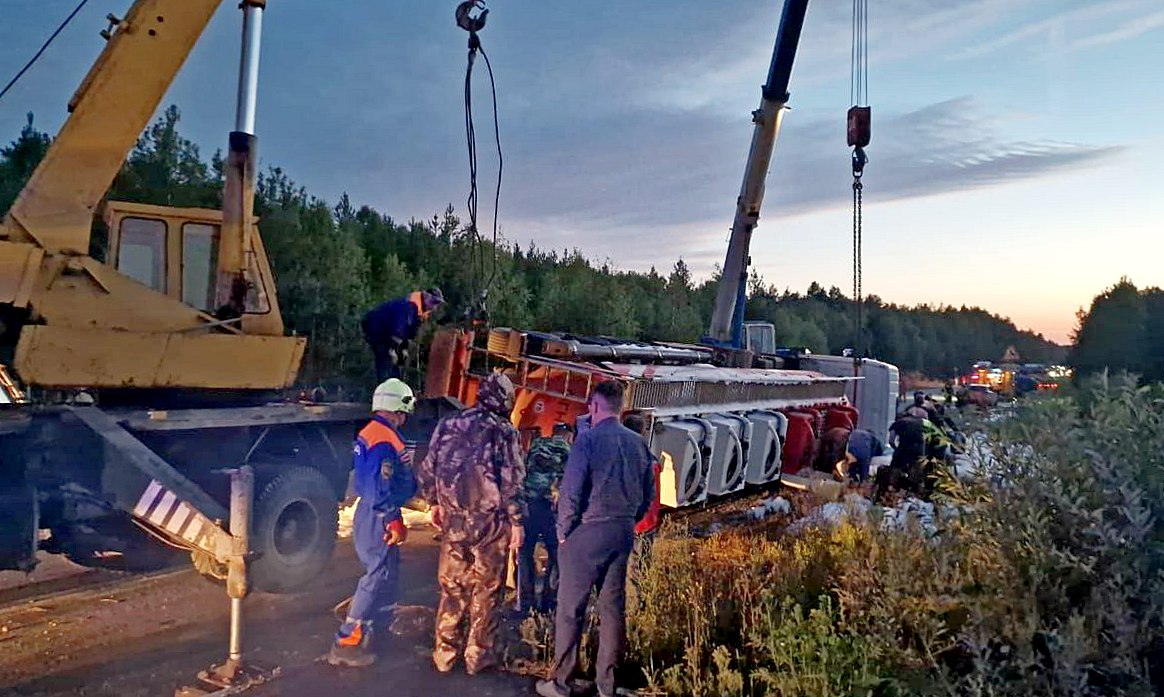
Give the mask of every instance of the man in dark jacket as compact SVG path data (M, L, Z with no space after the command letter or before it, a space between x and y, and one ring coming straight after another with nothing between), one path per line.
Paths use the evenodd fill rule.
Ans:
M410 345L416 338L422 325L436 308L445 303L441 290L435 288L425 291L415 291L406 296L383 303L369 311L363 318L361 325L365 338L373 351L378 383L390 378L401 378L401 368L406 361Z
M590 429L578 437L570 453L561 486L558 507L559 563L560 573L555 631L554 678L537 682L537 692L544 697L570 697L568 681L577 665L577 654L590 593L597 586L600 632L596 666L596 683L600 697L615 696L614 672L622 647L625 631L625 589L628 561L634 542L634 526L646 515L655 491L653 457L641 436L618 422L623 402L623 386L614 380L598 384L589 398Z
M879 501L890 490L902 489L919 493L924 480L924 463L926 452L926 425L930 423L927 419L903 414L891 426L889 432L890 445L894 448L893 456L888 468L882 468L877 474L874 498Z

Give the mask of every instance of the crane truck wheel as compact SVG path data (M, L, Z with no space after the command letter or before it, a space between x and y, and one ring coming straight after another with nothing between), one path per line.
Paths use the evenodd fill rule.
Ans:
M309 467L296 467L280 472L259 488L255 501L250 547L257 555L250 565L251 580L255 590L270 592L289 592L304 586L320 573L331 558L337 537L338 517L338 502L332 485L320 471Z

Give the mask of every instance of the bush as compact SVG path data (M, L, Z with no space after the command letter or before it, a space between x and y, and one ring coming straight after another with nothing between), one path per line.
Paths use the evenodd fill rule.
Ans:
M1149 695L1164 688L1164 460L1164 389L1102 380L1089 391L1085 409L1072 399L1033 400L1021 413L992 427L984 480L966 485L950 478L939 487L940 509L958 513L939 518L936 537L888 532L868 524L848 524L789 537L777 529L731 530L701 541L669 527L639 557L632 573L628 628L630 653L650 688L675 695L822 695L887 694L1004 695Z

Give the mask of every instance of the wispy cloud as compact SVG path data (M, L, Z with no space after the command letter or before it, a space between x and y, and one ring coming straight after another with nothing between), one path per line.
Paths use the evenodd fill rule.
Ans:
M1085 37L1072 43L1071 47L1075 49L1087 48L1121 42L1134 38L1153 30L1164 26L1164 11L1136 18L1125 22L1113 30Z
M766 72L778 19L778 10L766 5L762 12L752 7L726 34L706 43L708 47L680 61L644 94L650 104L682 108L736 109L743 96L749 103L757 97L759 81ZM889 0L870 8L869 28L870 62L873 67L948 50L950 46L962 46L977 34L1038 3L1042 0ZM794 90L801 91L828 82L842 81L850 75L851 19L849 3L833 2L810 5L794 68Z
M527 154L515 173L509 201L508 234L518 240L534 238L550 246L579 246L588 253L600 256L618 248L617 263L641 268L659 262L659 249L686 250L685 257L709 264L719 260L730 222L750 132L745 123L729 124L706 111L646 114L637 120L601 122L579 134L587 148ZM1102 164L1122 152L1122 148L1052 141L1011 139L1006 136L1007 119L984 110L974 99L961 98L878 119L877 139L870 149L869 186L878 201L898 200L1011 183ZM764 210L788 216L849 204L851 194L848 152L834 120L799 122L789 118L780 139L769 180Z
M913 60L962 61L1008 51L1049 55L1047 42L1065 40L1052 51L1075 50L1134 38L1161 26L1159 0L887 0L870 7L870 63L876 76L878 68ZM673 57L657 81L646 86L640 99L645 104L672 108L734 111L758 98L758 86L769 60L779 12L771 6L745 8L729 1L723 10L737 20L714 36L698 31L687 43L700 45L700 50ZM796 61L793 90L798 93L823 84L844 82L850 70L851 22L849 3L833 2L811 5Z
M1005 120L984 110L975 100L965 97L886 117L878 124L878 138L870 150L873 159L868 167L879 198L888 200L928 196L974 187L993 186L1098 164L1122 152L1122 148L1043 140L1012 140L1005 135ZM771 179L786 186L776 186L782 205L793 210L804 211L847 201L842 183L849 178L848 169L837 153L834 123L807 124L799 136L805 140L804 148L797 148L797 171L804 174L790 181L783 170L775 170Z
M1040 18L1002 35L954 53L950 58L957 60L976 58L1026 43L1045 53L1045 43L1028 40L1046 37L1055 37L1076 32L1084 37L1069 41L1059 49L1075 50L1134 38L1164 24L1157 0L1109 0L1076 7L1068 5L1057 6L1051 15L1044 13ZM1119 22L1113 28L1112 22Z

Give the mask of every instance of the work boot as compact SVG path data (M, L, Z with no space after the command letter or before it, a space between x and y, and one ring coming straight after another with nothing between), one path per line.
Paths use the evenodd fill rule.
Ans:
M377 655L372 651L370 644L372 635L371 631L364 631L362 626L358 626L349 636L339 637L335 640L327 657L328 663L334 666L361 667L367 667L374 663Z
M536 682L535 691L542 697L571 697L571 692L558 685L555 680L540 680Z

